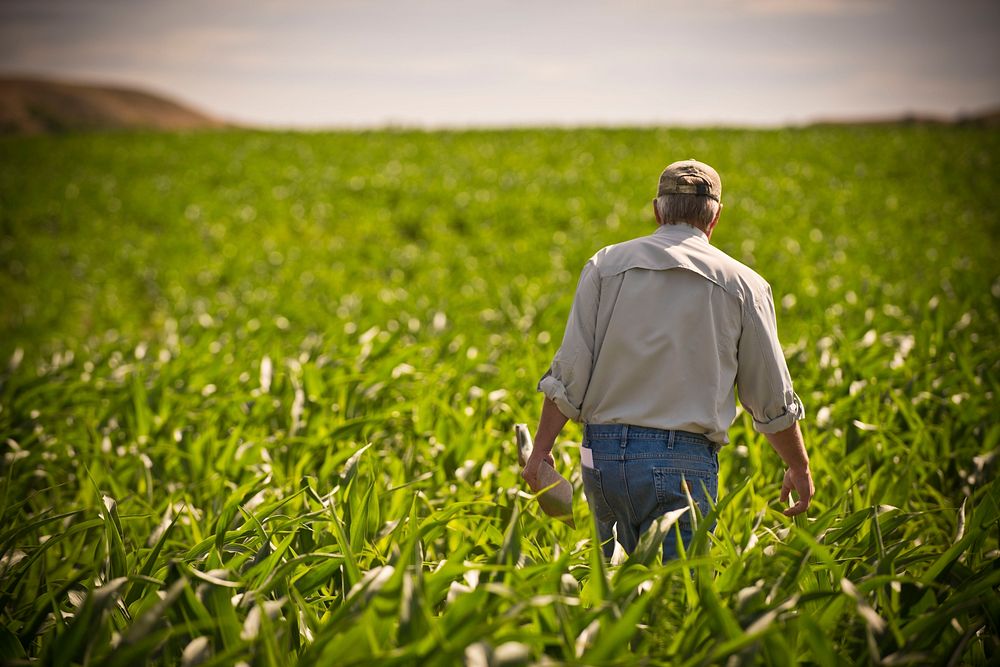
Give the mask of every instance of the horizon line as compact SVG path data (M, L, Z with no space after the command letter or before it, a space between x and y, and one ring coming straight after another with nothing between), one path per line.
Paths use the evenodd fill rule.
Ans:
M938 112L907 108L891 112L808 116L803 118L774 121L702 120L658 120L654 119L625 121L605 120L562 121L550 119L512 120L504 122L479 121L457 122L432 122L388 119L372 122L295 123L241 120L216 113L178 93L148 82L137 84L124 79L104 77L87 78L33 71L0 69L0 81L43 82L64 85L144 93L184 107L222 124L224 128L281 132L420 131L483 131L544 129L561 130L605 129L645 129L768 130L795 129L827 125L858 125L925 124L958 125L1000 115L1000 100L971 109L961 109L951 112Z

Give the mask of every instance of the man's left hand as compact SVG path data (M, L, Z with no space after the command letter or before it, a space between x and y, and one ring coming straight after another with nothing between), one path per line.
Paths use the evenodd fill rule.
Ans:
M780 497L781 502L786 503L790 497L790 493L794 490L797 496L797 502L782 512L787 516L794 516L805 512L809 506L815 490L809 467L807 465L804 469L798 468L788 468L784 474Z

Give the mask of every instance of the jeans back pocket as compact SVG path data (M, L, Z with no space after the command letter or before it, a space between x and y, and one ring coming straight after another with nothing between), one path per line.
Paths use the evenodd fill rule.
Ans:
M702 517L710 512L709 496L714 503L717 493L718 481L717 474L698 470L692 470L673 467L654 467L652 472L657 502L657 512L661 514L688 506L688 495L689 493ZM682 526L689 526L693 523L689 513L685 513L679 520Z
M596 518L601 521L614 521L614 514L605 494L600 470L596 468L582 467L582 473L583 489L592 511Z

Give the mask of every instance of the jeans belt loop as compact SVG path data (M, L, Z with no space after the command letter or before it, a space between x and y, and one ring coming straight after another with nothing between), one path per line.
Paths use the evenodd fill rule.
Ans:
M624 450L626 446L628 438L628 430L629 428L627 424L622 426L621 432L620 445L620 449Z
M674 447L676 431L673 430L668 431L667 448L668 450L672 450Z

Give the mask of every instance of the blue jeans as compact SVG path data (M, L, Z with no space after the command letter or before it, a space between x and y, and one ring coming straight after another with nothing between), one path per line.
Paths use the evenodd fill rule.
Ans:
M617 539L627 553L633 553L641 534L648 530L653 521L667 512L689 506L683 483L703 515L709 514L708 494L715 503L718 491L718 445L702 435L680 431L671 431L620 424L588 424L585 428L583 447L591 449L594 468L582 467L583 487L600 536L605 557L610 558L614 551L613 526L617 523ZM676 531L672 528L663 540L663 562L677 558ZM693 534L691 512L687 512L677 521L685 548L689 546Z

